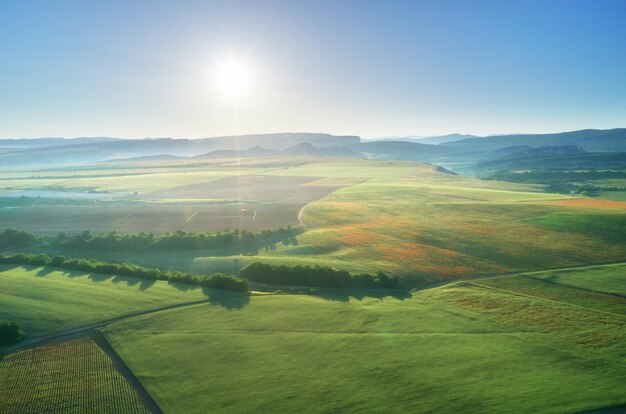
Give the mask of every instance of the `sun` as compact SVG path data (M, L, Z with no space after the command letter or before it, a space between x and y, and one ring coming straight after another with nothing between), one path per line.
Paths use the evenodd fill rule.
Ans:
M237 99L246 97L250 94L254 86L254 73L252 65L245 59L231 57L226 59L218 61L214 70L214 85L221 95L227 98Z

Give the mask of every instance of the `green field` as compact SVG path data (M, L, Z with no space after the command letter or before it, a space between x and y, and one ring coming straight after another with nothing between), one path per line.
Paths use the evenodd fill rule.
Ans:
M188 161L100 165L68 170L0 174L0 187L6 191L53 191L53 197L85 191L111 191L111 199L69 199L41 197L0 199L0 226L49 233L60 231L214 231L237 227L255 231L289 224L301 225L297 235L240 252L226 249L189 250L179 247L153 251L105 251L59 247L45 237L28 249L33 252L125 262L202 274L217 272L234 273L256 260L277 265L323 265L357 273L383 271L400 276L409 287L438 287L385 297L386 292L318 290L309 295L274 294L242 296L227 292L132 278L7 265L0 267L0 319L15 321L25 330L28 340L74 328L86 329L96 325L164 412L361 412L365 413L424 412L571 413L626 404L626 287L625 240L626 206L621 202L546 193L543 186L479 180L450 174L434 166L419 163L295 157L285 159Z
M558 200L571 198L554 194L473 186L471 180L461 187L463 179L458 177L440 177L433 173L425 172L418 177L407 177L395 181L374 180L339 190L327 197L306 207L303 213L303 221L313 229L299 237L301 243L311 245L332 256L388 270L416 281L428 281L516 271L563 267L594 262L598 263L622 260L626 254L626 245L622 229L626 219L626 209L602 209L576 205L560 204Z
M35 348L13 354L0 360L0 412L7 414L53 413L106 413L145 414L149 413L139 400L133 389L117 370L108 356L89 337Z
M0 226L42 232L93 230L129 232L150 231L212 231L236 228L255 230L304 223L306 231L297 238L298 246L281 246L240 258L239 265L257 261L279 264L315 263L356 271L382 270L403 276L411 284L418 286L476 276L620 261L626 256L626 242L622 230L626 221L626 208L621 203L546 193L540 185L481 180L450 174L434 166L416 162L294 157L281 159L139 162L85 167L71 171L3 174L0 180L7 189L32 191L53 188L66 193L82 190L120 192L120 198L106 201L88 201L89 205L47 205L50 200L33 198L35 205L25 208L5 208L0 218ZM171 252L167 254L136 253L121 256L110 252L74 252L59 252L68 255L130 261L152 266L205 273L217 271L236 272L237 267L232 252Z
M165 412L219 412L228 413L251 412L428 412L569 413L626 403L626 367L622 364L626 353L626 330L618 296L591 292L575 294L560 292L537 296L544 281L519 277L507 277L476 282L464 282L419 292L407 299L358 299L281 295L253 297L248 306L236 311L202 305L134 318L104 327L105 335ZM611 277L612 267L605 272L598 271L594 280L602 287ZM518 278L537 284L520 283Z
M29 337L35 337L83 325L151 309L155 309L175 304L231 296L233 292L196 288L184 285L175 285L160 281L150 281L134 278L69 271L61 271L51 268L18 267L7 265L0 265L0 296L2 305L0 309L0 319L12 320L18 322Z

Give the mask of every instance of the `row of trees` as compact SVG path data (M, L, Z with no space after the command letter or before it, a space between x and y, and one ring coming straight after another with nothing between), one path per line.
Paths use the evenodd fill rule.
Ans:
M181 283L246 293L249 289L248 281L242 278L218 273L211 275L198 275L176 271L165 271L155 268L150 268L126 263L116 264L89 259L69 258L62 256L51 257L45 254L29 254L19 253L11 256L4 256L0 254L0 264L12 264L46 266L50 266L64 269L115 275L135 277L150 280L164 280L174 283Z
M307 266L297 265L292 267L283 265L273 265L259 262L255 262L242 269L240 275L248 280L256 282L280 285L293 285L330 288L400 288L400 283L397 277L386 274L380 271L374 275L366 273L358 274L351 274L344 270L338 270L330 267L318 266Z
M24 335L18 324L14 322L0 320L0 346L4 346L13 344L20 340Z
M226 249L237 248L274 241L293 239L297 233L296 229L290 227L284 228L282 227L274 230L264 230L256 233L243 230L237 230L211 233L179 231L160 234L146 233L145 232L124 234L115 232L107 233L93 233L86 231L76 234L59 233L52 241L52 245L62 249L67 249L121 251L189 250Z

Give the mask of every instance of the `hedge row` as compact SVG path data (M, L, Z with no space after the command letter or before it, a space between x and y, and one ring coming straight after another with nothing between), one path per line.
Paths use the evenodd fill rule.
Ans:
M241 276L251 281L262 283L281 285L290 285L331 288L386 288L391 289L400 287L400 282L395 276L391 276L379 271L374 275L365 273L359 274L351 274L344 270L338 270L330 267L316 266L312 267L308 266L297 265L292 267L283 265L274 265L256 262L249 265L241 270Z
M166 280L166 281L241 292L246 292L250 289L247 280L233 276L216 273L212 275L197 275L176 271L163 271L159 269L145 267L127 263L117 264L88 259L70 258L59 256L51 257L45 254L29 254L20 253L10 256L4 256L0 254L0 264L12 264L46 266L50 266L64 269L115 275L135 277L150 280Z

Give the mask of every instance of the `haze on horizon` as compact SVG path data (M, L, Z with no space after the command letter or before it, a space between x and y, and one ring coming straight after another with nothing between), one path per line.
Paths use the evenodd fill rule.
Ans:
M609 0L585 1L366 1L263 1L112 1L1 1L0 7L0 138L59 136L173 137L188 138L274 132L321 132L368 137L461 133L478 134L555 132L588 128L626 127L626 29L626 2Z

